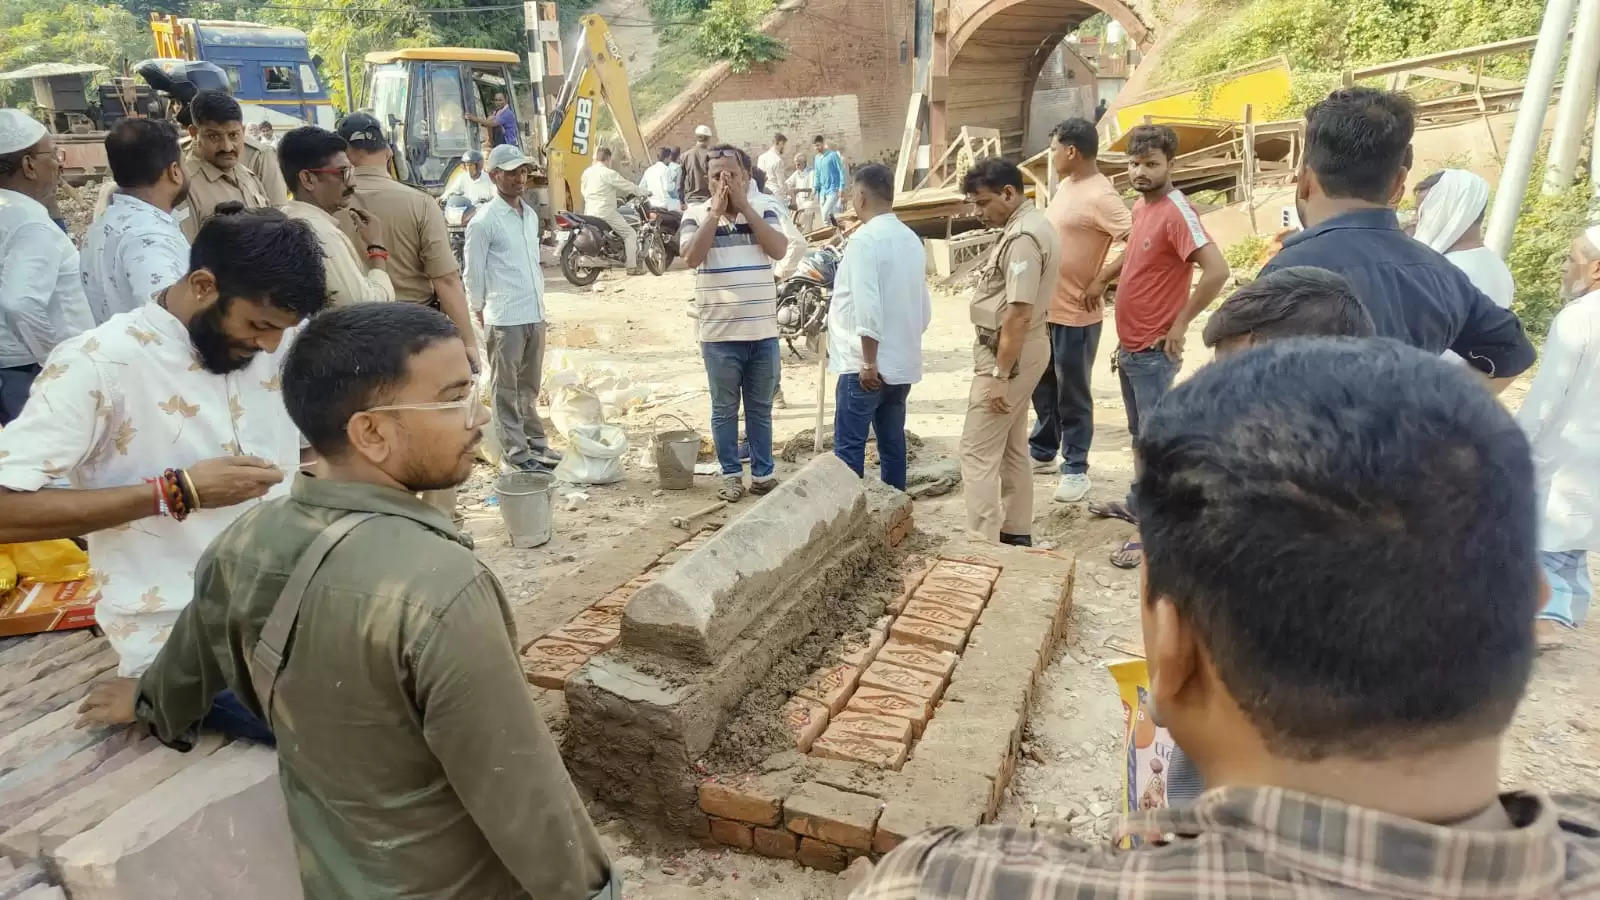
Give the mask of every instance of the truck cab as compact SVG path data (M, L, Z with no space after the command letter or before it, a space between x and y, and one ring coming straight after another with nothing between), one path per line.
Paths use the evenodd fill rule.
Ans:
M332 129L336 120L330 96L317 71L317 62L310 54L305 33L292 28L235 21L201 20L151 13L151 24L158 56L173 59L206 61L219 66L227 76L230 93L242 106L247 124L270 120L276 128L291 128L306 124Z
M368 53L365 58L368 65L368 107L389 132L394 145L397 176L437 195L467 150L487 152L491 147L489 129L468 119L493 114L495 93L504 93L513 110L519 109L511 75L520 57L507 51L447 47L443 48L414 48ZM526 147L527 124L519 111L519 145Z

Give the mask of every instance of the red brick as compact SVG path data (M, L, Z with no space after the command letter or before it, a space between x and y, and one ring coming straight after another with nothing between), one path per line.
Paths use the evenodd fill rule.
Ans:
M891 638L897 638L904 642L926 646L939 650L959 653L965 645L966 635L964 630L933 622L903 616L896 619L890 630Z
M569 624L597 627L620 627L622 616L622 608L618 606L605 607L595 606L581 612L573 618Z
M811 756L868 764L882 769L899 770L904 763L907 753L907 744L873 738L851 733L841 733L835 734L830 731L815 741L810 752Z
M865 669L871 662L879 649L868 640L864 639L851 642L845 645L840 654L841 662L859 669Z
M991 586L999 575L1000 569L988 565L944 559L937 562L933 571L940 573L945 573L967 578L986 580Z
M887 542L890 547L897 547L904 541L912 527L912 523L908 520L889 529L887 536Z
M709 815L756 825L772 826L778 824L781 817L782 797L757 778L739 778L726 781L705 781L699 785L699 800L701 809Z
M960 658L956 654L945 651L940 651L922 645L910 644L897 639L887 642L874 659L932 674L948 679Z
M797 834L846 848L864 851L870 850L873 831L881 808L881 801L874 797L846 791L818 783L807 783L795 788L784 804L784 822L787 829Z
M563 690L566 679L586 662L594 650L590 647L547 638L542 638L533 642L523 655L523 667L529 681L537 686Z
M753 845L752 826L745 823L712 817L710 821L710 831L712 839L718 843L746 850L752 849Z
M874 687L913 695L936 702L946 683L944 677L895 665L886 661L877 661L862 674L860 684L865 687Z
M605 627L576 623L571 623L546 635L546 638L558 640L591 648L590 653L600 652L613 646L620 640L620 621Z
M592 606L591 610L608 609L623 610L637 588L625 585L610 592Z
M839 664L818 671L807 684L798 691L797 695L811 698L825 705L831 714L843 709L857 683L860 674L859 669L847 664Z
M900 594L886 602L886 611L891 614L898 615L903 609L910 598L910 591Z
M925 559L908 560L902 575L904 590L907 594L913 592L933 569L936 561Z
M857 689L846 709L847 712L888 715L905 719L911 722L914 735L920 735L931 715L934 704L930 700L899 692L867 687Z
M854 734L879 740L895 742L909 746L912 736L912 728L909 720L894 716L846 711L831 719L826 734Z
M784 725L794 740L797 749L802 753L808 751L817 737L822 734L830 719L830 711L825 705L811 698L797 695L791 698L779 712Z
M987 580L940 572L936 569L924 581L918 592L933 590L944 592L956 592L970 594L981 600L986 599L992 592L993 584Z
M753 832L753 844L756 852L764 856L781 859L795 859L798 848L799 836L782 828L754 827Z
M918 619L948 626L961 632L969 631L976 622L978 616L978 612L945 603L926 597L914 596L902 611L900 621L911 619Z
M831 872L842 872L849 865L850 857L844 848L808 837L801 837L796 858L803 865L813 868Z

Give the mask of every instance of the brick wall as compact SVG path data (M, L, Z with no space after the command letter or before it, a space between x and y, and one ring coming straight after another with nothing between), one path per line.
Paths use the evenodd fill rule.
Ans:
M692 144L692 131L697 124L712 124L722 136L756 154L765 149L773 130L782 130L791 138L791 150L808 149L811 136L820 131L840 141L850 164L890 159L898 152L913 73L914 0L793 0L785 4L770 32L786 46L786 58L739 74L705 78L645 124L646 138L654 146ZM854 123L847 121L853 104Z

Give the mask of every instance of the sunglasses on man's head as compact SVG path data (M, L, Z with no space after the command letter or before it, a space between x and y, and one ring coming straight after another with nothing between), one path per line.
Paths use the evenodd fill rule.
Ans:
M739 159L739 152L735 149L723 149L719 150L713 150L709 151L709 158L715 159L720 158L728 158Z

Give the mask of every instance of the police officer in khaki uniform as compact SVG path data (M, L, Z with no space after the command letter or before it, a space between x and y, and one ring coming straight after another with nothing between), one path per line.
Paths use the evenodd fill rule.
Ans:
M464 287L456 260L451 251L443 213L436 200L424 192L393 179L388 168L392 151L377 119L366 113L352 113L339 121L335 129L349 144L347 154L353 167L355 197L352 206L364 210L383 224L385 248L389 254L387 270L398 300L429 305L441 310L455 323L464 340L475 370L478 366L478 354Z
M190 144L182 163L190 183L189 199L174 211L184 235L192 242L201 225L213 216L219 204L237 202L248 208L259 208L273 205L261 182L245 163L246 141L242 111L234 99L221 91L199 91L188 105Z
M974 283L969 315L976 331L974 377L959 451L968 530L991 541L1030 547L1033 504L1033 476L1028 448L1028 416L1031 395L1050 360L1046 321L1055 286L1060 241L1053 226L1024 194L1023 175L1014 163L997 157L980 160L964 177L963 189L986 225L1004 229Z
M244 164L255 175L262 186L271 205L276 207L288 202L290 196L280 168L276 151L271 145L247 136L245 140L245 147L241 157Z

